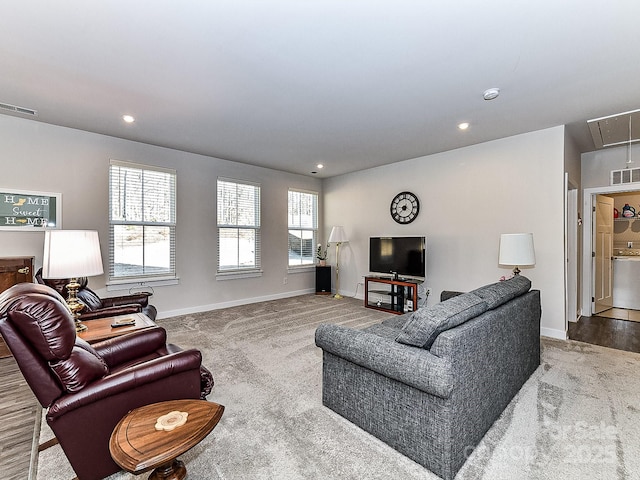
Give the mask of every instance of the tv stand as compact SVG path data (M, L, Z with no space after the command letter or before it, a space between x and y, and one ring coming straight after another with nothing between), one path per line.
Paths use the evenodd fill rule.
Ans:
M406 281L398 279L375 277L365 277L364 302L364 307L380 310L399 315L405 313L405 301L408 300L412 302L412 310L417 309L417 303L418 299L417 288L418 283L414 281ZM375 294L379 296L384 296L384 301L380 300L372 300L369 298L370 294Z

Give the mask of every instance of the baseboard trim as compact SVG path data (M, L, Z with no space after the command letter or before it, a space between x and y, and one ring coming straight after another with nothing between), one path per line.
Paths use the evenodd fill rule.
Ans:
M302 290L293 291L257 297L246 298L230 301L192 307L162 312L158 312L157 320L183 315L191 314L244 305L298 296L315 293L315 288Z
M541 327L541 336L544 336L553 338L561 340L567 340L567 332L565 331L543 327Z

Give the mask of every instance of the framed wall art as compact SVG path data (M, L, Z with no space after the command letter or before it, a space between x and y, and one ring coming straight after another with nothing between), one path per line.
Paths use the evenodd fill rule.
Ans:
M56 193L29 191L9 189L0 187L0 230L23 231L29 231L61 228L61 193Z

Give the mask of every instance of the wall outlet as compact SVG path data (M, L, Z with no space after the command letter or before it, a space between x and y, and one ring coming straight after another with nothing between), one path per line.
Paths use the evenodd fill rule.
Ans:
M286 275L283 279L283 285L287 285L288 281L288 277Z
M426 288L426 295L427 297L431 294L432 290L431 288Z

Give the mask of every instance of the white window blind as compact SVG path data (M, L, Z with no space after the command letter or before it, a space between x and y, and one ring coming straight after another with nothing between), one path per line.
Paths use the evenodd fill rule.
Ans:
M292 267L308 265L314 264L317 245L318 213L318 194L311 192L307 192L290 189L288 193L288 265Z
M236 180L219 178L217 182L217 215L218 237L218 272L250 271L259 270L261 265L260 252L260 185Z
M175 277L176 197L176 172L173 170L116 161L112 160L110 166L110 194L109 211L110 231L109 254L109 280L134 280L157 278Z

